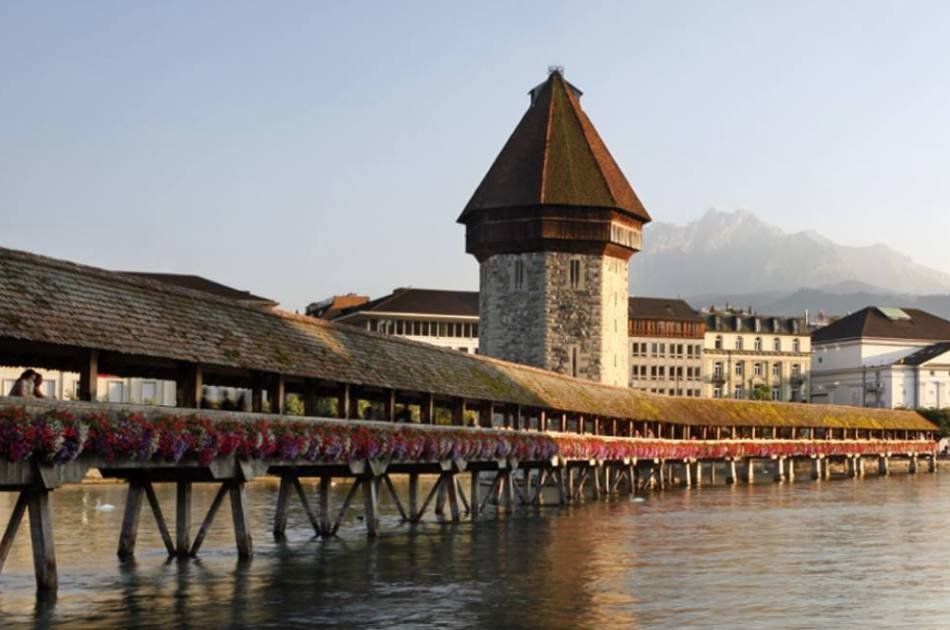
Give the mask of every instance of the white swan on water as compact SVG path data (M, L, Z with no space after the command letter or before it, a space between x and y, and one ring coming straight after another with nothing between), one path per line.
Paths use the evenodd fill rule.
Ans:
M100 498L97 498L95 508L98 511L106 512L115 510L115 506L111 504L107 503L102 503Z

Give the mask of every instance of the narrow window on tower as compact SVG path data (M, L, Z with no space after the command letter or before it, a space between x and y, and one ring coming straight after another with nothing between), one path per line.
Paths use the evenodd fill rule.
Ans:
M571 376L576 378L579 374L579 366L578 355L579 355L577 346L571 346L569 350L569 372Z
M581 259L571 259L569 267L569 275L570 287L573 289L581 288L582 284L581 265Z
M524 262L521 258L514 260L513 279L513 287L515 290L519 290L523 289L525 276Z

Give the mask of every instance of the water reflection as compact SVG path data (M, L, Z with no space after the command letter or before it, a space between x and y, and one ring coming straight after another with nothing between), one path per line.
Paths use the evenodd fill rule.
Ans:
M618 500L563 509L548 507L473 524L402 526L391 505L383 515L383 537L367 542L361 521L352 515L344 522L339 539L316 540L302 509L291 510L286 540L274 541L270 533L277 488L270 482L252 484L249 491L256 555L252 561L238 561L227 512L216 520L198 560L168 560L149 512L144 510L135 559L119 560L114 554L122 511L97 511L96 502L123 506L122 486L88 486L59 489L53 499L60 577L59 596L35 597L28 537L21 531L0 581L0 625L82 625L92 627L205 626L400 626L633 627L700 625L824 626L860 620L872 625L948 625L950 604L944 578L950 554L940 542L950 522L950 477L922 475L836 482L724 487L666 491L642 501ZM195 528L215 489L196 486ZM173 514L174 489L157 487L165 514ZM0 518L11 512L14 496L0 494Z

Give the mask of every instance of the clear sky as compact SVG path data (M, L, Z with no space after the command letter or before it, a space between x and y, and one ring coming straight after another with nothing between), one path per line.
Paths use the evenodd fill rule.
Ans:
M463 228L454 221L529 103L526 91L545 78L547 65L564 65L567 78L585 91L584 107L655 220L683 223L711 208L747 208L788 230L813 229L846 244L888 243L924 263L950 272L950 3L944 2L508 2L64 2L0 1L0 244L109 268L194 273L278 299L290 309L349 290L377 295L400 285L476 289L477 264L464 253Z

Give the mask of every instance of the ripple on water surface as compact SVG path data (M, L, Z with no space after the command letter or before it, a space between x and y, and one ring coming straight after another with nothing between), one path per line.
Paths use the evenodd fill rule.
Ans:
M391 506L385 505L382 537L367 542L360 521L351 515L337 540L315 541L300 508L292 508L286 541L277 543L270 534L277 487L267 480L248 486L256 555L250 563L236 560L228 510L221 511L198 560L168 562L149 511L143 510L136 560L122 563L114 556L122 510L101 510L102 504L124 505L124 488L111 485L67 487L53 493L60 589L56 598L35 598L27 527L22 528L0 580L0 625L55 625L96 627L203 626L400 626L619 627L741 626L746 627L818 627L857 622L871 626L950 626L950 552L943 540L950 529L950 478L942 474L825 482L674 490L636 501L621 499L564 509L552 508L453 526L426 524L413 528L400 524ZM214 488L195 486L194 532L213 495ZM173 515L174 489L157 487L165 516ZM16 497L0 493L0 518L6 520Z

